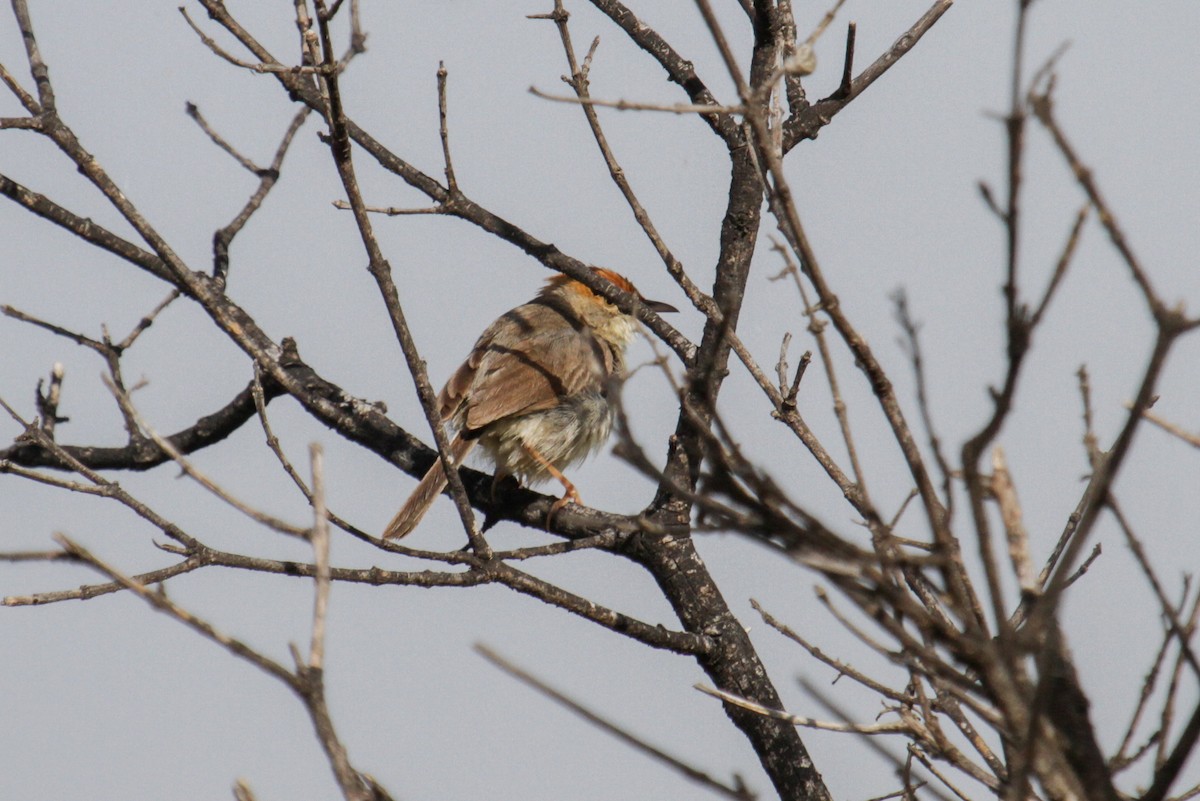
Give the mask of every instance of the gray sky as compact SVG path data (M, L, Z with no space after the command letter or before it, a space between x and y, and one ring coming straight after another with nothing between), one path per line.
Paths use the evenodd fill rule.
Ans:
M770 792L752 751L715 702L690 688L704 676L691 660L650 650L503 588L448 590L334 587L328 661L329 700L354 762L402 798L688 799L704 792L582 723L484 663L469 647L482 640L636 733L720 777L739 771L756 790ZM787 162L812 243L838 295L909 401L913 393L887 295L903 285L922 328L940 435L954 449L986 419L988 384L1002 380L1002 229L978 198L977 180L1004 186L1004 131L992 115L1006 110L1014 3L960 0L908 56ZM262 800L333 798L337 793L302 709L279 684L126 596L0 612L4 656L0 679L0 799L226 799L234 777L245 777ZM348 114L408 160L440 177L434 70L448 68L451 140L459 183L470 197L579 259L624 271L647 296L686 306L612 185L578 108L532 98L528 86L563 94L565 63L554 26L524 18L551 5L454 1L423 12L407 4L363 2L369 49L344 79ZM63 115L123 189L196 270L210 267L212 232L233 217L255 184L182 113L188 100L247 155L266 163L294 110L272 79L237 70L206 51L170 3L29 0ZM1200 308L1200 161L1194 150L1200 115L1195 66L1200 6L1193 1L1041 0L1031 17L1029 65L1071 42L1058 67L1058 114L1164 297ZM349 216L330 207L342 190L311 119L288 155L280 185L234 245L230 294L276 339L294 335L307 362L357 396L386 402L393 420L429 439ZM1033 353L1013 421L1001 437L1042 559L1078 498L1085 470L1075 369L1088 363L1102 445L1114 436L1152 341L1150 318L1094 220ZM546 270L511 247L451 219L408 217L375 221L415 335L439 386L490 319L534 294ZM6 204L0 205L0 302L96 336L104 323L119 338L167 292L160 283ZM609 111L601 117L619 160L669 245L701 286L710 285L728 173L719 143L696 118ZM1105 553L1067 604L1068 632L1106 747L1119 735L1159 638L1153 602L1116 531L1106 523L1096 533ZM749 597L850 661L869 659L813 601L811 578L747 542L712 534L698 547L753 638L791 712L827 716L792 680L834 678L753 618ZM126 377L150 382L135 398L156 429L172 432L221 406L250 379L248 364L193 306L172 306L127 356ZM1146 428L1116 490L1172 593L1200 560L1196 452ZM52 532L66 532L129 573L165 564L146 527L119 506L4 477L0 481L4 551L48 548ZM93 353L1 317L0 395L31 415L33 387L56 360L66 365L63 442L117 445L124 436ZM210 570L170 583L172 598L280 660L307 635L311 585L296 580ZM414 482L314 424L284 398L270 407L285 449L299 464L310 440L326 446L331 508L364 528L383 526ZM825 522L852 537L861 535L839 494L797 444L787 440L743 370L735 368L721 399L740 441ZM306 551L250 523L166 468L118 481L212 546L301 559ZM1026 293L1038 297L1083 197L1042 131L1030 125L1025 254ZM685 99L612 25L581 3L568 3L577 50L601 36L591 75L594 97L675 103ZM644 620L675 623L647 575L620 559L590 554L540 562L536 574ZM223 444L194 456L201 468L271 512L302 524L308 513L250 424ZM850 1L818 48L819 72L806 82L810 98L829 94L840 79L844 22L857 20L860 70L924 12L926 0ZM25 132L3 131L0 171L120 232L129 231L50 145ZM781 266L762 242L740 332L762 363L773 366L783 332L794 332L793 358L810 345L794 292L768 280ZM900 460L866 387L842 352L839 366L876 501L893 510L908 492ZM860 800L896 789L888 769L854 740L810 732L804 738L835 797ZM723 101L734 95L691 3L654 2L642 16L687 56ZM652 485L606 453L571 475L589 505L632 513L651 497ZM677 411L664 380L647 369L629 383L636 435L659 457ZM1196 431L1200 340L1178 346L1162 382L1158 412ZM81 567L0 563L0 596L62 588L97 580ZM279 58L295 57L291 3L229 5ZM368 203L425 206L424 197L358 160ZM800 397L808 419L831 447L839 440L821 376L812 369ZM461 538L450 503L439 502L410 542L419 547L455 548ZM0 60L29 87L19 39L7 11L0 22ZM334 537L337 564L401 567L343 537ZM538 533L498 525L488 538L505 546L543 541ZM868 721L879 708L839 683L832 693ZM825 7L796 2L801 29L812 26ZM736 49L748 36L734 13L725 13ZM687 335L699 333L699 314L675 321ZM20 113L6 93L0 117ZM650 357L639 342L630 363ZM18 432L4 419L0 439Z

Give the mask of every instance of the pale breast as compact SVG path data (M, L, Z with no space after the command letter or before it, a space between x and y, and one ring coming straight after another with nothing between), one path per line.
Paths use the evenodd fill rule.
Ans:
M524 450L522 444L532 445L547 460L560 470L580 461L602 446L612 433L613 411L606 392L585 392L566 398L555 408L499 420L491 425L479 440L501 473L517 475L525 483L540 481L548 477L547 470Z

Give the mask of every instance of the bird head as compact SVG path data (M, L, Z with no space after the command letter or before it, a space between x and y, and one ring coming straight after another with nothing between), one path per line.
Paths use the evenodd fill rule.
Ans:
M590 327L598 336L621 348L625 348L637 332L637 317L622 312L617 306L582 283L565 275L559 274L550 278L541 294L545 296L557 296L566 300L584 323ZM669 304L644 298L629 279L614 271L599 267L591 267L593 274L607 281L617 288L634 296L640 304L658 313L679 311Z

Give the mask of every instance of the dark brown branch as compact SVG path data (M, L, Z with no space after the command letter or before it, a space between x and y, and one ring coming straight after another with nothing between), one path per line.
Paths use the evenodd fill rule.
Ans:
M1009 636L1005 602L992 543L991 524L984 505L989 493L987 479L981 475L980 461L984 452L999 434L1012 410L1025 358L1030 349L1034 325L1030 312L1021 299L1019 282L1022 190L1024 174L1026 106L1022 90L1026 26L1029 3L1020 3L1018 7L1011 71L1010 109L1004 121L1007 137L1007 183L1004 208L1000 210L1006 238L1005 280L1002 288L1005 304L1007 367L1001 390L992 390L992 412L980 429L963 444L960 455L964 481L995 620L1001 637ZM1059 263L1064 272L1082 223L1078 223ZM1041 308L1044 309L1058 282L1052 278Z
M856 32L856 24L851 22L847 28L844 63L842 79L838 89L831 97L831 99L841 99L849 96L853 89L853 66L855 50Z
M942 573L957 610L969 615L968 625L983 626L983 620L977 599L963 565L959 545L949 529L945 510L935 491L922 455L896 396L892 383L866 341L852 324L826 280L802 225L782 163L782 152L767 124L765 109L749 105L745 119L754 144L748 154L753 167L760 173L760 185L766 184L769 206L781 232L796 255L805 275L815 288L821 307L856 360L856 364L867 377L917 487L942 560ZM877 542L885 542L890 533L884 529L882 519L867 498L859 496L855 500ZM752 75L748 86L741 77L740 70L726 47L722 52L741 97L752 97L750 85L760 85L761 76ZM717 25L711 11L705 16L711 28ZM703 10L707 5L706 0L697 0Z
M1085 790L1085 797L1091 801L1118 801L1119 796L1113 785L1107 764L1096 738L1095 730L1088 715L1089 702L1081 686L1075 669L1057 628L1053 627L1047 635L1049 641L1043 653L1046 658L1040 659L1041 679L1045 687L1045 716L1054 724L1060 735L1059 742L1067 762Z
M870 65L851 82L849 92L842 96L833 96L819 101L803 109L800 114L794 114L784 123L783 152L788 152L802 140L815 138L823 127L831 122L834 116L863 92L914 47L952 5L955 0L936 0L928 10L883 54Z
M295 136L311 111L304 107L295 114L279 144L269 167L259 168L223 141L216 133L210 130L193 104L188 104L189 113L204 129L218 146L230 153L236 160L260 179L258 187L230 223L214 233L213 240L214 265L212 274L223 285L227 278L229 267L229 251L232 241L261 206L279 178L284 158Z
M563 609L647 645L684 654L699 654L712 650L712 643L706 636L670 630L658 625L652 625L590 602L506 565L494 562L484 563L476 559L472 568L460 572L412 571L393 571L376 568L330 568L330 580L379 586L390 585L428 587L463 587L500 584ZM308 563L276 560L206 549L202 555L207 565L229 567L258 572L304 578L314 578L316 567Z
M694 105L720 105L697 73L691 61L685 59L651 27L643 23L623 4L614 0L591 0L593 5L622 29L632 42L657 61L666 72L670 80L680 86L687 94ZM731 148L741 139L738 125L731 115L724 113L702 115L712 130Z
M1152 785L1141 797L1140 801L1163 801L1174 782L1182 771L1200 738L1200 704L1196 705L1188 722L1164 764L1156 771Z
M48 220L93 245L117 256L145 270L156 277L175 285L175 279L161 259L86 218L80 217L42 195L32 191L0 173L0 195L7 197L34 214Z
M256 411L251 383L220 410L200 418L192 426L165 437L180 453L189 454L224 440L255 415ZM172 460L170 456L151 440L141 439L120 447L65 445L59 446L73 458L92 470L122 470L145 471ZM56 469L71 469L54 453L35 442L19 442L0 451L0 458L25 467L48 467ZM263 388L266 400L273 399L284 393L275 382L270 382Z

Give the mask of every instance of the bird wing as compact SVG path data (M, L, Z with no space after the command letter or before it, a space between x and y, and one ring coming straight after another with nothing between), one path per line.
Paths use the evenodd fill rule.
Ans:
M563 398L590 390L601 391L613 365L612 351L590 334L567 309L539 299L504 314L481 336L467 360L450 379L440 397L443 416L461 414L464 432L475 431L499 419L552 408Z

